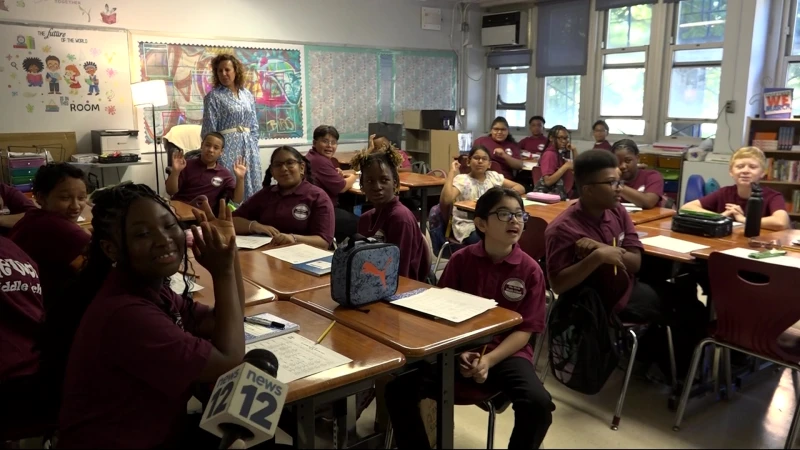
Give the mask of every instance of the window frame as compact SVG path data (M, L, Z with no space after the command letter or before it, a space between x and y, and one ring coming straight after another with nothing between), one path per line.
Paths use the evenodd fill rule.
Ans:
M487 129L493 119L498 116L498 110L522 110L525 114L525 120L523 126L519 127L510 124L509 128L512 133L522 130L527 130L527 122L529 98L531 70L529 66L524 66L520 67L504 67L494 69L493 84L493 90L492 88L494 103L489 103L489 108L492 114L487 118L486 122ZM525 102L505 105L512 105L512 107L499 108L500 101L499 82L499 78L503 75L514 74L517 73L524 73L527 77Z
M800 0L784 0L783 5L781 25L784 32L781 37L779 45L779 53L776 82L776 86L781 87L787 86L788 78L788 69L791 64L800 64L800 54L796 55L791 55L793 44L796 21L795 19L798 12ZM796 98L800 93L796 92L793 94Z

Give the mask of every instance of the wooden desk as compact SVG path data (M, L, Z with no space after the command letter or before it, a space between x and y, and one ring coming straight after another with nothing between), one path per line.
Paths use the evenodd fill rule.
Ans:
M298 435L294 444L295 448L314 448L315 440L315 407L336 400L342 399L371 387L376 378L400 368L406 363L402 354L341 324L336 324L320 345L335 351L351 359L349 364L330 369L311 376L290 382L286 404L295 414ZM274 302L246 308L245 315L253 315L266 312L301 325L299 334L309 339L316 340L330 324L330 320L290 302Z
M170 201L172 208L179 220L185 222L194 221L195 219L191 206L181 201ZM81 215L85 220L77 222L82 228L91 228L91 221L93 217L92 209L88 207L82 211Z
M255 250L239 250L239 258L243 277L276 294L279 300L288 300L293 296L299 293L323 287L327 288L330 284L330 275L318 277L293 269L289 263L263 254L262 251L276 248L271 244Z
M410 172L403 172L399 174L401 186L405 186L411 189L419 189L421 192L421 204L420 227L424 236L427 228L428 212L428 201L429 189L438 188L437 192L430 193L441 193L441 188L445 183L445 179L429 175Z
M791 244L793 240L800 240L800 230L790 229L780 231L768 232L765 234L763 229L761 236L757 239L764 241L779 240L782 246L782 248L788 251L800 252L800 245Z
M437 448L453 448L454 362L456 347L472 344L479 340L508 330L523 321L519 313L497 307L467 321L456 324L423 316L385 302L377 302L358 309L344 308L332 300L328 289L318 289L293 296L291 301L347 326L404 354L411 362L435 357L439 375L436 388L437 414ZM399 293L430 286L422 283L401 277L398 289Z
M734 241L721 238L712 238L674 232L668 228L654 227L647 227L648 224L636 225L636 229L640 234L640 239L656 236L663 236L708 246L708 248L689 253L683 253L661 248L644 245L644 254L679 262L688 263L695 261L695 258L707 259L711 252L725 250L742 245Z
M352 188L347 191L350 193L361 196L365 196L365 195L361 189ZM410 191L410 188L406 186L401 185L399 188L399 192L406 192Z
M215 303L215 299L211 274L200 264L192 258L190 258L190 268L189 272L198 276L197 283L205 288L194 293L193 296L194 301L213 307ZM245 306L248 307L277 300L277 297L272 293L250 281L251 280L243 279L245 295Z

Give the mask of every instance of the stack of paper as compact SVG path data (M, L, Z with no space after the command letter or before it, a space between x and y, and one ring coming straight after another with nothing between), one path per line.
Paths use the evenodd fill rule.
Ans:
M179 272L169 277L170 281L170 288L179 295L183 294L186 287L186 283L184 282L183 275ZM192 293L204 289L204 287L200 285L195 283L195 277L188 275L186 276L189 281L189 292Z
M297 264L304 263L309 261L326 257L332 255L332 252L320 249L304 244L299 244L290 246L277 248L263 251L264 254L292 264Z
M247 322L248 317L245 318L244 327L246 344L248 344L272 338L297 331L300 329L298 324L285 320L268 313L263 313L250 317L257 319L264 320L275 323L282 324L284 328L279 328L272 326Z
M641 211L644 210L640 207L639 207L632 203L624 203L623 201L622 205L624 206L628 213Z
M352 188L356 190L360 190L361 189L360 182L358 179L357 181L355 181L352 187Z
M691 253L691 252L703 249L710 247L709 246L664 236L654 236L640 240L642 244L673 251L680 253Z
M263 246L268 244L272 241L272 237L268 236L256 235L249 235L245 236L236 236L236 243L238 248L251 249L255 249Z
M791 267L800 268L800 258L789 256L775 256L777 257L772 257L760 259L758 261L766 263L776 264ZM743 248L734 248L723 251L722 253L738 257L752 259L748 256L754 253L758 253L758 250Z
M460 323L496 307L497 303L493 300L478 297L448 288L440 289L431 288L419 294L392 301L390 304L407 308L456 323Z
M280 382L287 383L350 363L353 360L314 342L296 333L292 333L246 345L246 351L258 348L269 350L277 357L279 364L277 378Z

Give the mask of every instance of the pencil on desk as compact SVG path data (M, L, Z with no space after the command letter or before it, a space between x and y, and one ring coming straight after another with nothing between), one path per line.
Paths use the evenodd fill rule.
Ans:
M321 343L323 339L327 336L333 327L336 323L335 319L322 334L318 339L316 342L316 344L317 344Z
M487 345L484 345L482 349L481 353L479 357L477 365L480 365L481 360L484 355L487 348Z
M612 246L615 247L616 247L616 238L612 238ZM617 267L618 266L614 265L614 274L616 277L617 273Z

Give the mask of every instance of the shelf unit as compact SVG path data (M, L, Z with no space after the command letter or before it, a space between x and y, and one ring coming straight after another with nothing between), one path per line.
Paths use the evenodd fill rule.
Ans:
M797 145L800 138L800 119L772 119L748 118L746 131L747 145L752 145L754 138L756 132L768 132L777 133L780 128L785 127L791 127L795 129L793 145ZM780 192L784 197L789 214L793 221L800 221L800 210L794 212L792 206L792 192L795 190L800 190L800 181L796 182L773 180L762 180L761 184L765 185ZM800 151L780 150L773 151L764 151L765 157L777 160L800 160Z

